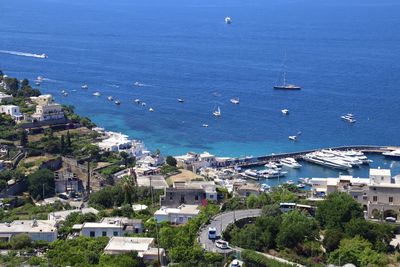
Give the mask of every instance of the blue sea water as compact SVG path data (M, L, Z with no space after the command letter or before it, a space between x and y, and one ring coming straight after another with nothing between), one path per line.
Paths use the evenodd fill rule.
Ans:
M206 150L221 156L261 155L312 148L357 144L400 145L400 91L400 2L396 0L252 0L112 0L0 0L0 50L15 51L48 55L48 59L41 59L0 53L0 69L11 76L33 79L39 75L49 78L40 86L43 92L52 93L59 102L74 105L79 114L92 118L95 123L110 130L124 132L134 138L142 139L150 149L160 149L167 154L180 154L191 150L198 151ZM302 86L303 90L294 92L278 91L272 89L282 69L282 63L285 57L288 81ZM340 120L340 116L346 113L354 113L358 122L350 125ZM223 114L219 119L213 118L212 110L219 105ZM123 103L118 107L105 98L110 94ZM298 143L290 142L287 136L302 132ZM148 103L146 108L132 102L138 97ZM232 105L228 100L233 97L240 97L241 105ZM226 16L232 17L233 23L227 26L223 21ZM285 117L279 111L284 108L290 109L290 115ZM79 88L85 81L89 86L88 91ZM133 87L135 80L147 86ZM97 90L103 95L97 98L91 95ZM62 97L62 89L69 91L68 97ZM185 98L185 103L178 103L177 98ZM201 127L203 123L209 124L208 128ZM150 106L156 112L148 112Z

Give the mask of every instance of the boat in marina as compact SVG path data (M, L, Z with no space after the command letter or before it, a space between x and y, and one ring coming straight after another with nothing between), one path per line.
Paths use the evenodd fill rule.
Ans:
M332 156L319 152L313 152L305 155L303 157L304 160L312 163L326 167L335 168L333 169L347 170L353 167L350 163L342 161L342 160L332 155Z
M311 178L300 178L298 179L299 183L307 185L311 185L312 184L311 182Z
M216 117L220 117L221 116L221 112L219 106L218 106L216 110L213 111L213 115Z
M271 186L267 185L269 184L264 183L262 184L261 185L261 191L266 192L268 192L271 188Z
M301 189L305 188L306 185L301 183L299 184L297 184L296 187Z
M300 168L303 166L297 162L294 158L288 157L286 158L280 160L280 161L284 167L285 166L291 168Z
M120 105L121 104L120 100L115 100L115 102L114 102L116 105Z
M396 149L398 150L394 150L389 152L383 152L382 155L386 157L392 158L396 158L400 159L400 149Z
M282 108L281 113L285 115L289 115L289 110L287 109L283 109Z
M113 97L112 96L108 96L107 98L109 101L113 101Z
M287 172L276 169L265 169L263 170L257 171L257 174L259 178L269 179L273 178L277 178L284 177L287 173Z
M230 101L231 103L236 105L239 104L240 104L240 99L238 98L234 98L230 99Z
M328 149L324 149L320 152L330 155L333 155L342 160L349 163L354 167L362 165L364 162L357 157L352 157L344 155L342 152L335 150Z
M280 169L278 165L275 163L271 161L272 162L269 162L264 165L266 168L273 169Z

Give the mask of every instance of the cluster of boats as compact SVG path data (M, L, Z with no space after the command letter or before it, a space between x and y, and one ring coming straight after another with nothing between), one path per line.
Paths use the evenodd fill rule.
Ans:
M372 160L370 160L365 156L363 152L351 150L345 151L327 149L316 151L316 152L309 153L303 156L304 160L312 163L326 167L343 170L347 170L356 167L358 167L364 164L368 164L372 162Z
M293 158L287 157L289 158L285 158L278 161L273 161L269 162L264 165L265 169L261 170L255 170L249 169L244 171L244 176L253 179L267 179L284 177L287 173L286 171L282 171L282 167L293 168L298 168L303 167Z

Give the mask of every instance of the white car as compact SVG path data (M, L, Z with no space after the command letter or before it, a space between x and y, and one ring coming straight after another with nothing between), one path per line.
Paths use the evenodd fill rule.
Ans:
M236 259L234 260L230 263L230 267L240 267L241 266L239 260Z
M221 249L227 249L229 248L228 243L227 241L221 240L217 240L215 243L216 247L220 248Z

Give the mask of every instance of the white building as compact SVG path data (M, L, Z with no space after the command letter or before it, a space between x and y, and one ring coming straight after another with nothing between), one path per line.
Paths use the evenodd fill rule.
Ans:
M190 170L196 173L200 169L215 166L217 161L215 155L213 155L207 152L204 152L200 154L190 152L185 155L179 156L175 156L176 161L177 159L177 164L179 167L183 167L185 169Z
M51 242L56 240L58 234L55 221L45 220L17 220L10 223L0 223L0 239L5 241L9 241L14 236L18 234L26 233L30 236L31 240L36 241L41 240Z
M117 255L119 254L126 253L134 251L138 252L138 256L143 258L146 261L151 261L158 260L158 256L160 256L161 261L164 262L165 254L165 250L162 248L156 248L154 242L154 238L132 237L112 237L109 241L107 245L104 250L105 254Z
M101 149L105 151L116 152L125 152L134 157L139 158L143 156L143 153L146 149L144 144L142 141L134 140L130 140L127 135L121 133L111 132L104 132L101 130L99 130L103 128L97 128L97 132L102 133L106 136L98 145Z
M83 214L92 213L96 215L98 214L98 210L90 207L88 208L77 209L58 211L49 213L48 216L48 220L50 220L58 222L65 221L68 216L73 213L78 213Z
M31 101L37 104L35 113L32 115L32 119L39 121L56 120L65 118L64 112L62 110L62 106L59 104L54 102L53 98L52 96L48 94L49 95L43 95L36 97L31 97Z
M124 236L125 233L141 233L143 230L143 225L141 220L129 219L125 217L105 217L99 223L95 222L87 222L83 224L74 225L73 228L75 230L80 230L80 234L84 236L93 237L108 236L106 237L120 236Z
M13 96L12 95L8 95L2 92L0 92L0 103L2 103L6 102L11 101L13 100Z
M174 224L183 224L187 222L191 219L197 216L200 212L197 205L182 205L177 208L170 208L162 207L158 210L156 211L154 215L157 222L162 222L166 221L171 223Z
M0 113L6 114L11 116L16 122L21 121L25 118L24 117L20 112L20 110L18 106L14 105L1 105L0 108Z
M339 178L311 178L312 188L312 192L315 197L322 197L335 191L346 192L362 205L364 209L367 213L368 217L376 218L376 214L380 214L380 217L400 217L400 190L400 176L391 177L391 170L377 168L379 169L370 169L370 173L369 178L354 178L351 176L339 176Z

